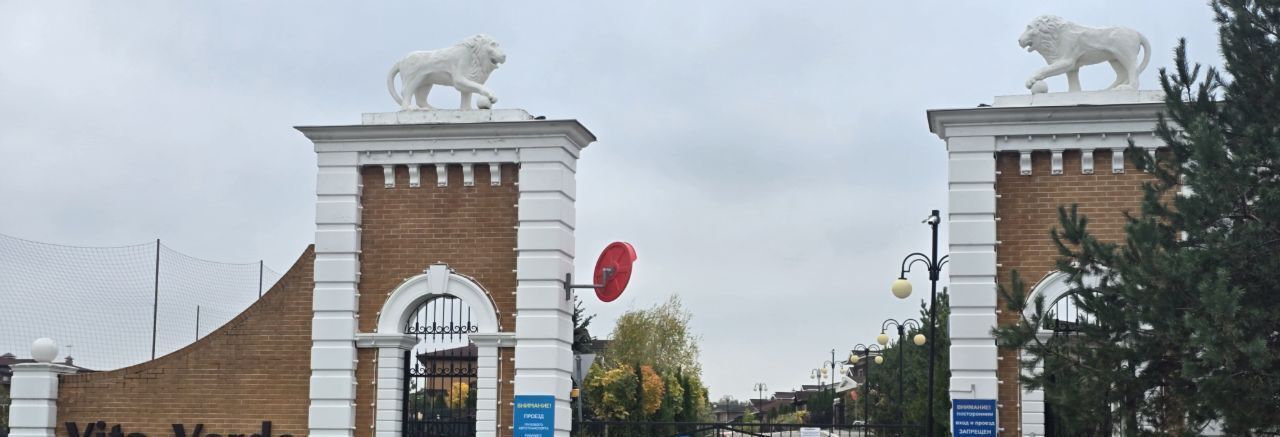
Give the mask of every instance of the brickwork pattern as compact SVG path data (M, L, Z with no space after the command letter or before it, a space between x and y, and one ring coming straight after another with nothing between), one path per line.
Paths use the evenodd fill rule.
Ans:
M373 332L376 328L380 310L392 291L407 278L420 274L431 264L445 262L458 273L472 278L489 292L499 313L500 331L514 333L515 313L516 265L518 181L516 164L502 164L501 186L491 186L488 165L477 165L474 169L475 186L463 186L462 168L456 165L447 166L448 187L436 187L437 174L434 166L422 166L421 172L422 187L410 187L407 167L399 166L395 169L396 187L385 189L383 169L378 165L363 168L360 298L358 314L359 332ZM356 424L356 437L372 437L376 394L374 354L361 351L359 355ZM513 363L504 359L499 403L499 435L510 435L510 373Z
M1018 271L1030 290L1041 278L1053 271L1058 254L1050 235L1050 228L1059 227L1057 207L1078 204L1080 213L1088 216L1090 231L1103 240L1123 241L1124 212L1137 213L1140 206L1142 182L1153 180L1150 175L1135 168L1126 160L1125 173L1113 174L1110 167L1112 151L1100 150L1094 154L1095 174L1089 175L1081 174L1081 151L1063 151L1063 175L1051 175L1049 152L1034 152L1032 156L1032 176L1020 175L1018 153L1000 153L997 157L997 215L1000 219L997 225L997 264L997 283L1009 287L1013 270ZM1000 423L1005 435L1019 435L1021 388L1019 384L1018 349L1001 347L997 378L1004 383L999 386ZM1015 323L1021 315L1007 310L1003 299L998 300L998 323L1005 325Z
M68 437L63 422L76 422L82 431L89 422L105 421L108 428L119 423L124 433L142 433L152 437L174 435L173 424L183 423L189 436L197 424L203 424L203 434L251 434L260 432L263 421L271 421L273 435L291 434L300 437L306 435L309 385L314 251L309 247L280 281L259 300L229 322L191 345L152 361L108 372L64 376L60 379L57 436Z

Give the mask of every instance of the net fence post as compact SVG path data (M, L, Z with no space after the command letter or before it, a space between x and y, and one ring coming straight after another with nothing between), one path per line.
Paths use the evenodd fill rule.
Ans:
M157 327L158 319L158 288L159 280L160 258L161 243L158 237L156 243L154 281L153 310L152 348L151 349L151 359L154 360L156 355Z
M258 296L259 300L262 296L263 290L263 283L264 261L260 259L259 266L259 279Z

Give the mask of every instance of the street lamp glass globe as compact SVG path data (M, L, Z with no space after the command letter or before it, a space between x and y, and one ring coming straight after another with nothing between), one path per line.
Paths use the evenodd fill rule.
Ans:
M884 359L883 356L876 356L875 359L875 363L878 364L883 364Z
M849 358L849 362L852 364L856 364L859 362L860 358L857 354L851 354Z
M916 334L913 339L914 343L918 346L921 346L925 344L927 340L925 335L921 334Z
M912 294L912 285L906 278L898 278L892 283L891 290L894 296L900 299L906 299Z
M826 376L829 373L827 368L825 367L821 369L820 372L822 376Z
M882 346L887 346L889 339L888 335L886 333L882 332L877 337L877 343L881 345Z

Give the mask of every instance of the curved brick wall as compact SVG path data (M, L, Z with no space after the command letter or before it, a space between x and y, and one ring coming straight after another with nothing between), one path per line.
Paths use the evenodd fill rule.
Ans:
M213 434L229 437L233 434L250 435L261 432L263 420L272 422L272 435L306 436L310 363L314 247L309 247L275 286L237 317L193 344L158 359L114 371L64 376L60 380L57 436L69 436L64 422L76 422L81 432L89 422L105 421L108 430L118 424L123 434L140 433L153 437L176 435L173 424L183 424L187 437L194 437L195 425L203 424L201 437Z

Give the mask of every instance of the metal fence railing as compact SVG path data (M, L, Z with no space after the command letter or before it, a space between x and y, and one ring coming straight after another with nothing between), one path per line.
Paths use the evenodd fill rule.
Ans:
M573 436L592 437L726 437L806 437L815 431L822 437L907 436L917 436L922 434L924 428L919 425L889 425L885 424L851 425L780 424L742 423L647 422L605 421L586 421L574 423Z

